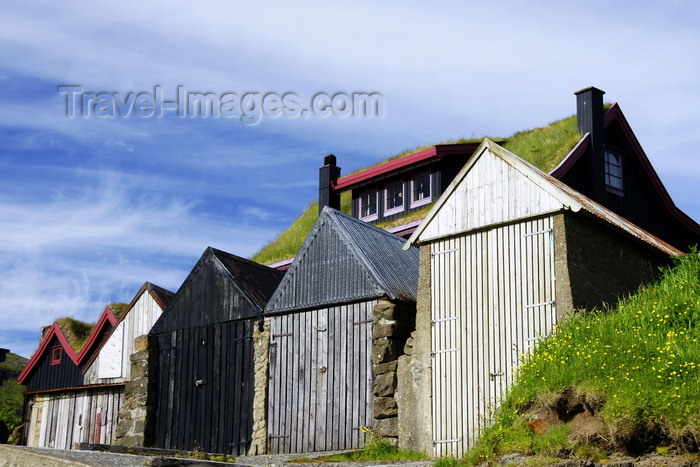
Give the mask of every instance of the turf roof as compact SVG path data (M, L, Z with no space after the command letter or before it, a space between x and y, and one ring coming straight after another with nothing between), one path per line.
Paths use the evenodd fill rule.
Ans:
M577 128L576 115L553 122L546 126L516 133L505 139L504 148L548 173L556 167L576 145L581 138ZM289 227L266 245L251 258L255 261L264 264L270 264L287 259L295 256L318 217L318 202L313 202L306 209ZM378 224L379 227L388 228L404 224L416 220L417 213L427 214L427 209L409 213L405 216ZM341 211L350 214L351 210L351 192L343 192L341 196ZM371 166L375 166L431 146L426 146L405 151ZM456 144L475 141L461 139L437 144Z

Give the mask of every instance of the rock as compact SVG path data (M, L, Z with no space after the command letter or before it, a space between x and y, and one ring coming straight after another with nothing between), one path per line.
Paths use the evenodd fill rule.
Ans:
M373 429L379 436L392 437L398 437L398 418L391 418L385 419L375 420L373 424Z
M398 414L398 409L396 401L393 397L375 397L374 402L374 419L383 419L392 417L396 417Z
M398 340L397 340L386 337L375 340L372 347L373 361L374 364L385 363L391 361L397 360L401 354L402 346Z
M396 390L397 384L396 374L394 372L390 372L376 376L374 384L374 396L393 396Z
M375 375L380 375L386 373L392 372L396 372L398 364L398 359L393 361L384 363L374 364L373 367L373 371Z

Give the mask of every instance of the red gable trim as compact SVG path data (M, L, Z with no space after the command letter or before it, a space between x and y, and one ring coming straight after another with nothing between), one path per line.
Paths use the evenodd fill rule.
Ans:
M426 164L434 160L440 160L446 156L456 154L473 153L480 143L463 143L459 144L450 144L436 145L426 149L384 163L379 165L342 178L333 183L333 188L339 192L345 191L364 183L374 179L396 174L414 167Z
M692 219L675 205L649 160L621 110L619 104L613 103L604 115L604 126L605 130L613 121L617 121L625 137L631 146L636 158L649 178L660 200L670 214L696 234L700 235L700 226ZM565 158L549 175L560 180L568 171L586 152L590 146L590 137L588 132Z
M50 352L49 343L52 341L53 337L57 337L61 346L66 354L69 356L73 363L77 365L79 357L67 340L57 323L55 321L46 334L38 349L27 364L20 374L17 379L20 384L23 384L25 380L46 352Z
M104 329L109 325L113 326L116 324L117 320L109 306L106 306L101 316L87 341L80 352L77 364L81 364L101 334L104 334L105 330Z
M53 337L57 337L62 347L71 360L76 366L80 364L96 341L100 334L104 332L105 326L109 324L114 325L117 320L108 305L103 312L97 324L93 329L88 340L78 355L70 345L57 322L54 322L42 341L38 349L17 378L19 383L23 384L26 379L45 353L50 352L49 343Z

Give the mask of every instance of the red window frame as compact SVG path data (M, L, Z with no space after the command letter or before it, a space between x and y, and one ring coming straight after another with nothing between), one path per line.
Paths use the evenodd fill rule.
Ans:
M62 360L63 350L61 346L56 346L51 349L51 365L55 365L60 364Z

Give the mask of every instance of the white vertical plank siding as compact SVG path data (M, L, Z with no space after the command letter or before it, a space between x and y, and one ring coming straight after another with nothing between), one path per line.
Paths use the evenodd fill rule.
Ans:
M28 445L58 449L73 449L76 443L86 442L93 443L96 431L96 414L101 412L100 443L109 444L113 438L117 423L117 414L123 399L123 387L110 387L97 390L87 390L56 393L42 396L41 419L41 424L35 428L39 430L38 443L30 437Z
M162 310L150 294L148 290L144 290L139 298L109 338L98 355L85 373L85 384L110 384L131 381L131 367L130 356L133 352L133 343L135 338L148 333L153 325L162 314Z
M371 354L373 309L377 301L359 303L271 317L270 375L268 383L268 445L271 453L291 453L358 448L364 442L358 427L371 425L373 420L373 383Z
M433 440L436 456L454 455L461 456L470 447L498 405L507 388L512 384L520 356L532 346L538 337L550 333L555 324L553 267L554 263L552 217L545 217L435 241L431 245L431 290L433 381ZM500 187L494 187L494 194L499 193Z
M436 215L424 228L419 237L422 242L483 227L551 212L562 208L562 202L540 187L514 166L487 150L479 158L465 175L461 182L443 203Z

